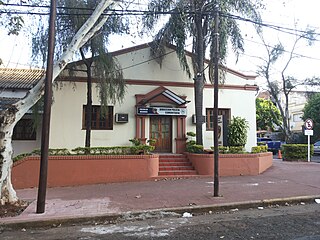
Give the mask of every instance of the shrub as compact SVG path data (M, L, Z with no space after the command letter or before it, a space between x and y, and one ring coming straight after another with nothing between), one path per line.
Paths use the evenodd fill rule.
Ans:
M124 146L104 147L92 147L88 148L84 147L79 147L72 150L76 155L129 155L148 154L155 149L155 147L150 145L140 144L141 145L131 146Z
M49 149L48 152L49 155L69 155L71 154L69 150L65 148L60 148L62 149ZM36 149L32 151L31 154L34 155L41 155L41 151L40 149Z
M202 145L198 145L194 144L195 145L187 145L186 150L188 151L186 152L193 153L203 153L204 151L204 149Z
M186 135L190 137L195 137L197 135L193 132L187 132Z
M137 146L131 147L131 153L136 155L143 154L150 154L155 148L155 146L147 145L141 144L143 145L139 145Z
M186 143L187 148L189 146L195 145L196 143L196 141L192 140L190 140L187 142Z
M186 135L192 139L189 139L186 143L186 151L190 153L204 153L204 149L202 145L197 145L195 140L193 138L197 135L193 132L187 132Z
M224 154L230 153L229 152L229 148L226 146L219 146L218 149L219 149L219 153ZM214 149L214 147L210 147L213 149Z
M15 162L20 160L28 156L31 156L33 154L31 153L24 153L20 154L13 158L13 162Z
M137 146L141 145L141 143L139 139L135 138L133 139L128 140L135 146Z
M156 139L150 139L146 141L148 142L147 143L152 146L155 146L157 141Z
M308 153L308 145L306 144L285 144L283 145L282 146L282 150L283 160L286 161L307 161ZM310 150L312 156L313 153L313 145L310 145Z
M252 146L251 152L254 153L258 153L267 152L268 150L268 149L267 145L264 144L259 146L253 147Z
M29 153L22 153L13 158L13 160L14 162L22 159L28 156L39 155L41 155L41 151L40 149L36 149ZM69 150L65 148L60 148L62 149L50 149L48 150L48 154L52 156L53 155L71 155L70 151Z
M135 154L134 152L134 148L135 146L117 146L113 147L79 147L71 150L77 155L126 155Z
M244 149L243 146L229 146L229 153L232 154L237 154L244 153Z
M227 146L219 146L219 153L222 154L233 154L244 153L243 147ZM214 149L212 146L211 149Z
M248 127L249 129L248 122L244 119L246 118L237 117L233 117L228 127L228 145L231 146L245 146L245 145L247 141L247 135Z

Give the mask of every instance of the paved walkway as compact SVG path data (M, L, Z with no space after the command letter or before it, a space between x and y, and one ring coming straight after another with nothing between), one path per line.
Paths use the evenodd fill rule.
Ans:
M35 214L36 207L37 189L26 189L16 191L20 199L32 201L28 208L20 215L16 217L6 218L0 219L0 225L4 224L53 221L104 216L112 216L124 214L129 211L140 212L138 211L174 208L178 209L221 206L231 205L235 207L244 203L267 200L277 200L293 198L297 199L312 198L320 198L320 163L314 163L284 162L280 160L274 160L273 166L261 175L257 176L247 176L225 177L220 178L220 192L221 197L216 198L212 197L213 189L213 178L166 179L142 182L119 183L92 185L73 187L50 188L47 193L46 210L44 214Z

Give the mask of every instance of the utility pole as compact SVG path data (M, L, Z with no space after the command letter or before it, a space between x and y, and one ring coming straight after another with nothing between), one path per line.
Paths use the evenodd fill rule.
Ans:
M48 50L47 65L45 86L44 103L44 107L42 127L41 150L40 171L39 184L37 202L37 206L36 213L44 213L45 209L46 192L47 184L48 160L49 141L50 125L51 110L52 98L52 89L53 67L54 50L55 40L55 32L56 10L56 0L51 0L50 10L49 29Z
M213 191L214 193L213 197L219 197L219 158L218 137L218 98L219 90L218 92L219 78L219 17L218 6L216 6L215 11L215 22L214 20L215 25L214 36L215 34L214 43L215 54L214 63L214 100L213 121L214 129L213 133L214 143L214 187Z

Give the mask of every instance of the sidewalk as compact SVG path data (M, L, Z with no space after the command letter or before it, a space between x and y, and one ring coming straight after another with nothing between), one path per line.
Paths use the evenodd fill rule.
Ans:
M224 207L234 208L246 205L247 207L261 205L265 202L298 201L305 201L309 199L320 198L320 163L309 163L285 162L275 159L272 167L264 173L258 176L221 177L219 193L223 196L216 198L212 197L213 187L213 178L209 178L167 179L143 182L117 183L72 187L50 188L47 192L46 210L44 214L35 214L36 207L37 189L26 189L17 191L18 197L23 200L33 201L22 214L16 217L0 219L0 225L8 226L30 224L36 226L48 225L53 223L78 221L117 218L129 212L138 213L142 211L173 211L177 212L186 211L198 211Z

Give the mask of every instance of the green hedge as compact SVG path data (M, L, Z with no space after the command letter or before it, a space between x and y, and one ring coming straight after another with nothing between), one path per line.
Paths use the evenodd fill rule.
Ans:
M268 146L264 144L265 145L259 145L255 147L252 147L251 152L254 153L258 153L267 152L268 150Z
M41 155L41 151L40 149L36 149L29 153L22 153L13 158L13 160L14 162L24 158L28 156L36 156ZM62 149L49 149L48 152L49 155L71 155L70 151L69 150L65 148L60 148Z
M88 148L84 147L79 147L71 150L73 153L73 155L131 155L148 154L153 151L155 147L149 145L145 145L141 144L143 145L133 146L127 146L105 147L92 147ZM68 149L62 148L64 149L49 149L49 152L48 152L50 156L59 155L72 155L72 154ZM13 158L14 162L24 158L24 157L31 156L38 156L42 153L41 152L38 148L30 153L24 153L20 154ZM1 163L2 162L0 158L0 165Z
M187 152L192 153L204 153L204 149L202 145L197 145L195 144L191 145L187 144L186 149Z
M88 148L84 147L79 147L72 150L76 155L129 155L148 154L154 150L155 146L145 145L141 144L143 145L128 146L124 146L106 147L92 147Z
M240 154L245 153L244 148L245 147L239 146L219 146L218 149L219 149L219 153L222 154ZM211 147L212 150L214 150L214 147Z
M308 145L306 144L285 144L283 145L282 146L282 152L283 160L286 161L307 161L308 153ZM310 145L310 154L313 155L313 145Z
M135 148L133 147L126 146L120 147L121 146L116 146L114 147L78 147L74 149L70 150L76 155L127 155L132 154L132 148Z
M64 148L60 148L56 149L49 149L48 152L49 155L71 155L70 151L68 149ZM41 150L39 149L35 149L37 150L33 150L31 153L31 155L39 155L41 154Z

